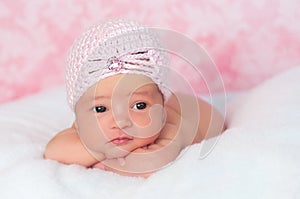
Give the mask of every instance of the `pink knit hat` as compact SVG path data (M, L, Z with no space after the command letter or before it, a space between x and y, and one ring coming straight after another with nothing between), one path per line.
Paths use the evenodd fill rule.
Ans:
M110 76L122 73L141 74L149 77L157 84L165 99L171 94L168 88L168 70L167 66L168 60L167 53L163 50L158 36L150 29L134 21L122 19L108 20L102 23L92 26L85 31L76 39L71 47L67 61L66 75L68 102L73 111L77 102L87 89L96 83L100 80Z

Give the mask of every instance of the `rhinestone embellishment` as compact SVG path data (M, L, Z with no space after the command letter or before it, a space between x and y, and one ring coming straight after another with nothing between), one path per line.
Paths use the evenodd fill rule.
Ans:
M119 71L124 68L124 62L115 56L110 58L107 61L107 65L109 70L115 71Z

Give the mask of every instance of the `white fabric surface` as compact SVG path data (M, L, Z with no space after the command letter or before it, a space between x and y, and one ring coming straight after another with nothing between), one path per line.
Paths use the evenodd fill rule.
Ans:
M203 159L199 159L201 148L206 142L194 145L184 150L178 160L166 168L156 173L148 179L126 177L96 169L89 169L76 165L64 165L54 161L42 159L42 155L47 142L59 131L70 125L73 120L73 116L67 105L63 87L0 106L0 158L0 198L73 198L145 198L232 198L300 198L300 99L300 67L296 67L284 73L233 99L229 104L227 114L228 128L223 135L219 137L216 145L210 154ZM209 142L215 142L212 138Z

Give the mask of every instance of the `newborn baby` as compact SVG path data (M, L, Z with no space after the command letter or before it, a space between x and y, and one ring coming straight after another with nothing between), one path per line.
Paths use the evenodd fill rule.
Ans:
M176 159L182 149L191 144L200 142L204 139L220 134L224 128L224 119L220 113L207 103L196 97L172 92L168 85L168 71L166 54L161 48L159 38L148 28L136 22L122 19L116 19L107 21L89 28L75 41L70 51L67 67L67 90L70 107L74 110L76 118L73 126L57 134L47 145L44 156L50 159L56 160L66 164L78 164L88 167L95 167L123 175L147 177L154 172Z

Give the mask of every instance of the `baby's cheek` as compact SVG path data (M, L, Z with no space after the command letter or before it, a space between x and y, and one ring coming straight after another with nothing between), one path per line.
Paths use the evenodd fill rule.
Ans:
M136 125L140 127L143 127L151 125L151 118L149 114L149 111L144 111L146 112L135 112L131 113L131 119L135 124Z
M99 133L103 134L105 138L110 137L107 134L108 130L111 125L111 124L108 119L107 119L104 117L97 117L97 123L98 121L97 127L98 128L94 130L97 131Z
M137 147L144 147L144 150L146 150L148 146L149 145L153 143L154 143L154 142L159 136L159 134L156 134L150 137L144 138L136 138L134 141Z

